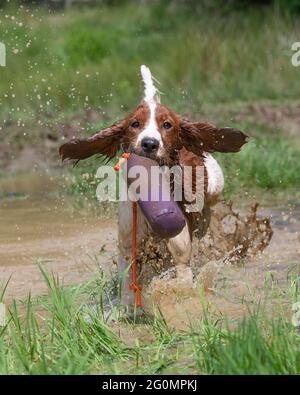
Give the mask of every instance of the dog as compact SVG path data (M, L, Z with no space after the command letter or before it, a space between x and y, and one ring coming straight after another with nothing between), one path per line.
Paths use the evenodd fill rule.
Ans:
M210 153L214 152L229 153L238 152L248 139L244 133L234 128L227 127L219 128L208 122L194 122L184 118L161 103L159 93L155 86L149 67L142 65L141 70L142 79L144 83L144 97L141 103L124 119L100 131L91 137L74 139L61 146L59 151L62 160L69 159L78 161L99 154L110 160L116 157L121 149L125 152L130 152L153 159L161 166L171 166L175 165L192 167L192 185L195 190L196 177L194 171L198 165L204 168L204 207L201 212L191 213L186 210L184 204L180 205L186 220L184 228L178 235L165 241L167 248L175 263L177 276L185 275L191 256L193 235L201 228L201 237L205 232L209 222L203 215L218 199L224 187L224 179L222 169ZM131 279L128 268L131 263L132 223L132 202L119 202L118 221L118 246L119 250L118 265L119 275L124 277L122 297L121 303L131 308L135 304L134 294L130 290ZM153 235L151 229L138 207L137 224L137 249L141 248L144 241ZM207 222L204 227L203 221Z

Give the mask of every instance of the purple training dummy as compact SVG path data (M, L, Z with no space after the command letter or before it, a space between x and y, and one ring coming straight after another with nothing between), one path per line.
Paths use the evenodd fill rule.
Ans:
M127 175L130 175L130 170L135 166L143 166L147 173L148 178L141 175L127 178L129 188L135 180L139 180L141 191L144 185L146 193L141 195L138 201L138 204L154 233L161 238L171 238L179 234L185 226L185 218L180 208L169 192L169 186L165 177L161 176L152 180L151 170L152 166L158 168L158 164L154 160L144 157L139 156L135 154L131 154L127 161ZM151 191L152 188L157 188L157 196L155 200L151 200L152 196Z

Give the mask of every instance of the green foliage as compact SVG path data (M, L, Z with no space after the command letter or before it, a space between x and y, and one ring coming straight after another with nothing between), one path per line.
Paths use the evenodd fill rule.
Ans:
M300 156L300 147L296 145L292 145L290 141L285 138L275 137L266 137L259 139L254 139L244 146L239 154L219 154L215 155L225 171L226 188L225 189L227 196L231 196L234 192L240 189L246 190L250 190L254 187L258 187L266 189L285 189L289 187L299 187L300 183L300 163L298 159Z
M116 356L121 359L127 355L126 347L122 344L120 340L103 321L101 309L88 313L89 325L85 320L84 306L75 304L74 300L78 295L79 289L82 293L87 285L77 289L67 289L62 286L57 279L41 269L42 274L49 289L49 299L39 299L39 305L48 317L42 325L39 320L36 311L36 304L29 296L22 310L25 314L21 314L19 306L14 302L10 311L8 324L0 336L0 374L19 374L23 373L32 374L80 374L89 373L95 365L105 363L109 365L111 357Z
M275 6L279 6L281 8L290 12L299 12L300 10L300 0L273 0L273 4L274 2Z
M239 323L235 331L220 331L218 327L214 326L208 321L206 325L209 330L203 331L203 333L194 340L194 344L199 370L204 371L209 374L246 374L250 375L265 374L298 374L300 367L300 357L299 350L297 346L298 336L284 318L280 318L264 325L259 315L252 313L249 319Z
M142 63L148 64L160 81L164 102L179 110L197 113L204 104L224 103L267 99L298 98L299 88L298 70L291 65L291 45L299 35L299 24L289 15L272 9L262 10L250 9L239 14L231 13L225 16L221 12L195 11L190 7L174 6L167 3L156 2L138 7L131 2L117 7L103 6L79 11L76 7L63 15L42 9L8 8L1 10L1 39L7 47L7 67L1 69L0 89L3 94L0 99L1 113L4 119L37 116L48 121L64 112L70 113L90 107L105 111L111 117L119 117L139 102L141 95L139 68Z
M213 374L300 374L299 333L282 314L277 319L268 319L262 311L248 312L248 318L238 322L234 330L228 321L212 319L209 310L205 310L204 319L194 320L191 328L185 332L179 332L169 327L161 312L154 312L154 317L148 317L146 326L124 320L118 323L118 328L124 328L125 332L132 333L131 346L126 345L113 330L104 319L102 304L104 290L111 285L102 277L76 287L68 288L62 286L59 281L41 268L41 272L48 287L49 295L35 300L30 297L21 304L14 302L10 308L7 325L0 330L0 374L103 374L107 373L124 374L186 373ZM133 337L144 327L148 334L143 343ZM91 308L87 302L91 299L98 303L97 308Z
M116 53L119 47L120 36L117 31L115 32L108 32L102 28L92 30L87 26L83 26L78 30L78 23L70 31L65 40L65 51L71 66L76 66L88 63L94 63L101 62L105 57L109 57L112 53Z

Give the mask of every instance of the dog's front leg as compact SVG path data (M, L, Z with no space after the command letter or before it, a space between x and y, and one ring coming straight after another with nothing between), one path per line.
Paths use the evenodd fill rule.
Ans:
M118 266L119 278L122 286L121 289L121 303L129 308L129 310L135 306L135 293L130 289L131 283L132 241L132 202L128 201L119 203L119 211L118 216L119 220L118 227L119 251ZM137 241L137 251L139 255L139 252L142 244L142 240L146 238L149 234L149 227L138 205L137 210L137 233L136 237Z
M131 263L129 258L128 260L128 255L124 255L120 251L118 258L118 271L120 287L121 304L126 307L129 308L133 306L135 301L134 294L131 290L130 288L131 284L131 273L130 269Z
M191 257L192 247L192 242L190 234L187 223L186 224L182 231L176 236L172 238L167 241L167 246L175 262L176 267L177 277L184 278L185 281L192 282L193 280L193 275L191 270L188 264Z
M131 265L132 231L132 202L119 202L118 217L118 247L119 251L118 262L118 271L119 281L121 289L121 304L129 308L133 306L135 300L134 293L130 290L131 280L131 271L130 267Z

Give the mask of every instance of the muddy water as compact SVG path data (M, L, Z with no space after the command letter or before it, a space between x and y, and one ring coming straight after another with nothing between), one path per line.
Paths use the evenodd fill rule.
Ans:
M235 321L243 317L251 309L262 306L267 314L277 314L279 310L290 317L292 304L291 287L291 280L296 277L300 278L300 206L297 202L293 204L276 207L264 207L261 211L262 216L270 215L274 234L269 246L260 254L252 258L247 259L239 265L227 264L221 261L210 262L201 269L196 283L191 283L188 279L171 279L167 281L154 281L150 290L151 297L160 308L170 325L180 329L185 329L194 323L203 316L203 306L207 307L212 314L219 318L226 317Z
M12 175L8 175L3 178L0 178L0 199L7 198L13 198L19 196L28 196L39 197L39 198L47 196L53 192L55 192L59 190L61 186L61 177L57 174L52 174L36 172L21 174Z
M67 200L48 197L58 188L55 179L33 177L28 192L28 183L13 179L0 183L0 196L7 196L0 201L0 284L11 278L6 294L6 299L25 297L29 291L34 295L44 293L46 289L37 264L42 263L51 271L59 275L65 284L75 284L91 278L100 267L106 271L114 270L112 262L116 254L116 220L105 220L77 211ZM300 245L299 241L300 227L300 201L293 204L274 207L261 207L261 216L270 215L274 231L273 239L263 254L247 261L240 267L213 262L205 266L199 275L199 283L205 288L207 301L213 304L215 311L237 318L241 317L247 308L245 302L255 305L270 293L266 286L271 281L280 286L287 295L289 276L294 273L300 275ZM159 283L153 291L152 296L161 307L169 322L180 328L189 323L188 315L194 317L201 316L201 308L199 300L199 289L188 283L180 283L175 279ZM30 191L30 197L25 198ZM18 198L21 193L24 198Z
M14 265L23 266L39 261L61 261L67 259L77 259L101 249L101 246L108 243L113 239L114 233L113 225L111 221L96 218L78 213L64 202L52 199L26 200L15 200L3 202L0 206L0 266L9 266Z
M25 182L12 178L0 183L0 192L7 197L0 201L0 284L5 282L11 276L6 296L19 298L23 297L30 291L35 295L43 292L45 288L38 267L39 262L52 271L59 274L66 284L79 282L91 276L99 265L109 271L116 248L116 232L115 221L105 220L76 210L68 200L49 197L49 192L58 188L55 180L45 177L35 176ZM31 197L25 198L30 187ZM20 195L24 197L16 197Z

